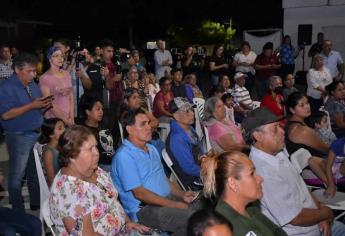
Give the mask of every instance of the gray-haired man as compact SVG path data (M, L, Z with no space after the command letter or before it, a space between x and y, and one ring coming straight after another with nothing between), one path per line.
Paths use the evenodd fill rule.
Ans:
M257 173L263 177L263 197L261 200L261 209L264 214L275 223L284 229L288 235L304 235L313 236L322 234L325 235L345 235L345 225L335 221L332 226L333 217L333 213L331 209L320 202L309 192L302 178L288 159L289 155L285 149L284 135L284 131L280 126L279 121L285 117L278 117L273 114L266 108L258 108L249 113L242 123L242 127L246 130L247 137L253 144L251 149L250 156L256 168Z

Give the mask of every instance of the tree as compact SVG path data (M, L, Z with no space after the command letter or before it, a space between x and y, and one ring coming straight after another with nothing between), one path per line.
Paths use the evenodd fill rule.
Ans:
M236 33L236 29L232 29L231 23L227 28L224 24L223 24L216 22L212 22L211 20L207 20L203 22L198 30L200 37L204 42L202 43L221 43L230 44L232 38L235 34Z

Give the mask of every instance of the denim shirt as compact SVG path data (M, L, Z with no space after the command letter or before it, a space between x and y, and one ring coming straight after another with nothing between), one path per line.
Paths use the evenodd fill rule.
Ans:
M6 80L1 83L0 88L0 114L1 116L5 113L14 108L18 108L28 104L34 100L43 96L37 84L34 82L29 83L28 86L31 92L31 94L28 93L26 88L15 74ZM8 120L0 119L1 124L6 132L10 132L31 131L40 128L43 122L43 117L40 109L32 109L23 114Z

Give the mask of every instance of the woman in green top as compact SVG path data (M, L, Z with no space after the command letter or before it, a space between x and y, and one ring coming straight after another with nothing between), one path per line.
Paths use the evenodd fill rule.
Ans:
M204 193L205 197L215 197L219 200L215 209L233 224L233 236L244 236L248 235L263 236L274 236L287 235L283 230L272 222L265 216L260 211L253 203L260 199L263 195L261 184L263 178L255 173L255 168L251 160L244 153L234 151L225 152L217 156L212 152L208 155L202 158L201 169L201 175L204 185Z

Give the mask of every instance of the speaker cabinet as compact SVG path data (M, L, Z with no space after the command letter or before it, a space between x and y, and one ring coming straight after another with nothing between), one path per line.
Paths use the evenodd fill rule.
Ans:
M312 43L312 24L302 24L298 25L298 45L311 45Z

